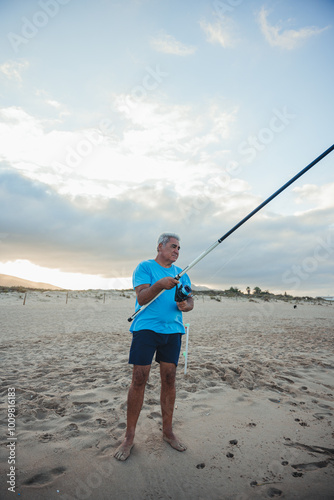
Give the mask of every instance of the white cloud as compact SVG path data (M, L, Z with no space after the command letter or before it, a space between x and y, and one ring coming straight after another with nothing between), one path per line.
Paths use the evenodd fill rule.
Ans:
M7 79L17 81L15 82L21 83L22 81L22 75L23 71L27 69L29 66L29 62L27 61L8 61L0 65L0 71Z
M131 149L133 141L137 141L137 146L149 153L156 151L177 154L195 155L206 146L228 138L230 134L231 125L235 119L236 109L223 111L220 106L213 103L206 111L196 115L191 108L183 105L167 105L157 101L139 100L132 100L130 96L122 95L115 98L115 106L130 122L128 129L124 135L124 144Z
M290 29L283 29L283 27L279 25L270 25L267 19L269 13L263 6L258 16L258 20L263 34L270 45L279 47L285 49L290 50L295 48L308 39L325 31L329 27L320 28L313 26L302 28L298 30Z
M183 251L178 264L182 267L188 264L249 211L260 202L249 190L249 186L245 182L234 179L231 185L221 185L221 179L206 178L208 185L206 191L204 179L187 192L183 191L182 179L177 176L174 183L170 181L138 183L124 192L121 198L109 200L103 210L92 210L83 205L74 204L39 182L32 182L5 167L0 185L0 225L8 236L1 241L1 261L6 262L24 258L41 266L73 273L94 274L107 278L129 276L139 261L154 253L156 237L164 230L173 230L181 235ZM332 281L331 258L333 245L332 210L323 211L320 221L317 210L298 216L280 216L264 210L226 241L222 247L191 271L191 280L196 283L205 283L220 287L242 284L272 289L277 287L284 291L289 284L300 282L300 289L305 295L305 287L310 286L308 294L313 295L312 286L319 289ZM307 282L301 282L293 270L314 256L322 240L321 262L317 262L317 269L309 275ZM101 285L62 284L50 278L37 279L33 274L32 281L46 281L68 287L105 286ZM308 188L309 196L313 197L316 190L313 186ZM67 275L76 284L80 275ZM12 274L5 267L3 274ZM83 277L87 284L89 276ZM175 191L178 183L181 190Z
M36 96L43 99L43 102L49 106L59 111L59 117L61 118L64 116L69 116L70 112L67 110L66 106L57 100L50 97L49 93L42 89L37 89L35 93Z
M118 129L118 135L109 140L100 129L57 130L57 122L39 120L16 106L0 110L0 133L3 139L2 155L3 159L32 179L37 179L55 188L59 193L74 196L82 195L97 198L99 193L105 199L119 196L134 183L140 183L151 180L163 180L177 179L183 190L190 189L191 182L215 173L221 169L222 141L229 138L231 125L235 118L236 110L224 111L216 104L212 104L204 113L196 114L190 107L179 105L170 106L157 101L141 100L131 100L130 96L115 96L113 109L122 117L123 127Z
M206 21L201 21L200 25L202 29L206 35L208 42L213 44L218 43L224 48L233 47L236 45L237 39L235 35L236 30L234 22L231 18L223 17L218 21L214 23L210 23Z
M196 47L184 44L177 40L173 36L166 34L161 34L159 37L151 39L151 45L156 51L168 54L172 54L180 56L185 56L192 55L196 51Z
M49 133L45 132L46 126L52 125L52 121L44 121L30 115L18 107L9 107L0 110L0 132L3 139L2 150L2 157L12 163L16 163L30 165L31 169L40 165L48 166L54 157L57 157L57 152L60 145L66 143L66 133L60 131L54 130Z
M334 208L334 183L329 183L321 186L312 184L306 184L300 187L296 187L292 190L298 195L295 201L299 204L307 203L309 205L313 205L317 207L317 209L325 209ZM302 215L300 214L311 212L312 208L304 212L302 211L297 213L297 215Z
M49 99L45 102L48 104L52 107L57 108L57 109L61 107L61 103L58 102L58 101L50 99Z

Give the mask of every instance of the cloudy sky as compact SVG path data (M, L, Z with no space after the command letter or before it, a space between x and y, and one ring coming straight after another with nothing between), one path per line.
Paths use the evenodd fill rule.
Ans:
M181 235L181 252L178 263L183 268L271 194L333 144L333 90L334 2L329 0L118 0L3 0L0 5L1 44L0 55L0 272L70 288L126 287L138 261L155 257L156 239L161 232L172 231ZM247 286L302 295L334 295L333 283L334 239L334 151L238 230L189 272L192 282L220 288L238 287L244 291Z

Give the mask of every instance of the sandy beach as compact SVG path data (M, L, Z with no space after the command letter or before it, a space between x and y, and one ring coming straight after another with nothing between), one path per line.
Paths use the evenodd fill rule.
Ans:
M180 499L241 500L279 497L288 499L331 500L334 495L334 303L311 301L300 302L271 300L267 302L257 299L196 296L194 310L183 317L190 325L187 374L183 374L185 357L181 356L177 378L177 397L174 418L174 431L188 446L187 452L179 453L162 440L158 365L153 364L131 456L124 464L116 461L113 454L123 437L126 424L126 399L132 368L127 362L131 336L127 319L134 310L134 292L106 291L70 292L66 300L66 291L28 291L24 305L24 293L0 293L1 357L1 410L2 418L0 499L19 497L30 500L77 499Z

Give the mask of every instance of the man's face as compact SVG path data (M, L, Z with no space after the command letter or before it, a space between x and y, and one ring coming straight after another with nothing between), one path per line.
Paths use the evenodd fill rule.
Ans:
M168 262L172 263L176 261L179 255L180 245L178 240L174 238L170 238L164 247L162 244L159 245L160 249L160 253L164 260L168 261Z

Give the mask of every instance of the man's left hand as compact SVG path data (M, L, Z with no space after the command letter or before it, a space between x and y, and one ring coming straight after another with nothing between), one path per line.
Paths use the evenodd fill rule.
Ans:
M193 304L188 302L191 302L188 299L180 302L178 302L176 303L179 310L183 312L187 312L193 309Z

